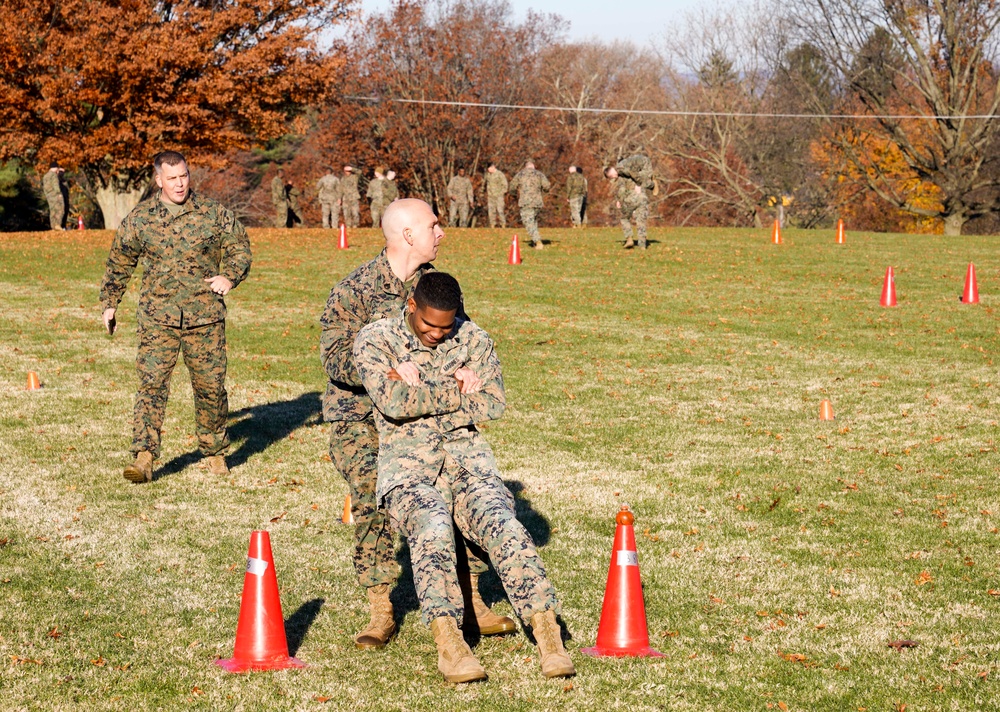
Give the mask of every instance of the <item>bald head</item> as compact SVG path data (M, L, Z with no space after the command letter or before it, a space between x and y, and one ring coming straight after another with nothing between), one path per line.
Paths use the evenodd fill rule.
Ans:
M394 273L405 283L411 278L419 265L433 261L437 254L438 245L445 235L430 204L418 199L409 198L397 200L389 204L382 218L382 228L386 241L386 254Z

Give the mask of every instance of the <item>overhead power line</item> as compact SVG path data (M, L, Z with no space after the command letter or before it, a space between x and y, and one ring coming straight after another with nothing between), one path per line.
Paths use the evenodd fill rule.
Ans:
M803 119L866 119L903 120L987 120L999 118L996 114L976 115L932 115L888 114L884 115L866 114L787 113L657 110L575 107L544 105L499 104L495 103L390 98L373 96L344 96L349 100L377 103L383 102L476 108L486 108L537 111L553 111L575 113L655 115L665 116L684 117L778 118Z

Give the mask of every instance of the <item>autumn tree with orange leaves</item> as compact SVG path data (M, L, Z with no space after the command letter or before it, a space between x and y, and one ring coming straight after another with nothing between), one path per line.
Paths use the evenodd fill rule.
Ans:
M289 120L305 102L321 98L340 60L317 49L317 31L343 19L355 0L62 0L6 0L0 4L0 161L18 157L44 169L51 160L83 175L108 227L113 229L137 202L150 182L152 156L165 149L184 150L193 161L220 163L220 155L286 133Z

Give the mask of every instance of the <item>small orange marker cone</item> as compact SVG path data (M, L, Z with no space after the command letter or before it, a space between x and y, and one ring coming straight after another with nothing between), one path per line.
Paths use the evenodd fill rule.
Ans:
M347 524L354 524L355 522L352 512L352 502L350 493L348 493L345 498L342 517L342 523Z
M37 373L33 371L29 371L27 374L27 381L26 390L36 390L41 388L39 378Z
M780 221L776 219L773 226L772 233L772 244L783 244L781 233Z
M825 399L820 403L820 410L819 419L825 421L834 420L835 418L833 411L831 400Z
M514 234L509 251L508 264L513 265L517 265L522 263L521 254L517 234Z
M974 264L970 262L967 272L963 294L960 299L963 303L974 304L979 303L978 289Z
M845 244L845 230L844 223L843 219L838 219L836 233L836 244Z
M880 301L880 305L884 307L893 307L897 305L893 268L889 266L886 271L882 293Z
M649 646L649 641L633 526L634 516L627 505L623 505L616 517L617 527L596 643L594 647L581 650L584 654L596 657L664 657Z
M341 222L339 232L339 243L338 245L339 249L349 249L347 238L346 225Z
M273 670L306 667L305 663L289 655L268 531L253 531L251 535L233 659L218 659L214 662L228 672L240 673L253 670Z
M84 221L82 215L79 215L78 218L77 225L77 229L80 230L84 230L85 228Z

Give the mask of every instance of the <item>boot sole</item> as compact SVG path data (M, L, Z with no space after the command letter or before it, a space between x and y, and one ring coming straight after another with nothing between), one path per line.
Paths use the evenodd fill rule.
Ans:
M152 480L151 475L149 478L139 469L130 465L124 469L123 475L126 480L135 483L144 483Z
M576 672L575 667L570 665L554 669L556 670L543 671L543 675L547 678L555 678L559 677L563 678L575 676Z
M485 670L481 672L475 672L458 675L444 675L445 681L456 684L463 683L481 681L488 679Z
M504 635L516 632L517 628L513 621L508 622L491 626L478 627L478 631L481 636L495 636Z
M369 650L375 650L384 648L392 640L396 632L394 629L384 641L385 642L362 642L355 638L354 642L356 649ZM373 636L365 636L374 641L379 640Z

